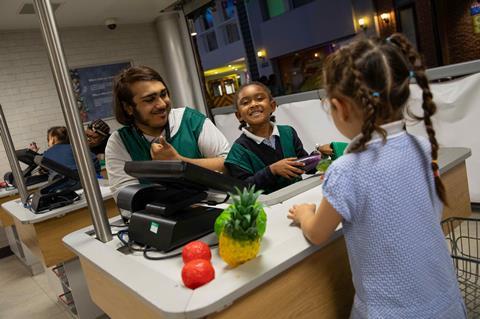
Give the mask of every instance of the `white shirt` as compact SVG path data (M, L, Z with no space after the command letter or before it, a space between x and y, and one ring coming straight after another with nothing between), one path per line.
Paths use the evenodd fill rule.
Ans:
M125 162L132 161L132 158L128 152L117 130L110 137L107 144L105 152L106 167L109 183L114 195L115 200L120 189L125 186L140 183L137 179L125 173L124 168ZM203 127L198 139L198 146L203 158L226 157L230 148L227 140L217 127L208 118L204 121ZM169 125L172 137L178 132L185 108L172 108L169 114ZM150 141L155 137L144 135Z
M250 132L247 128L243 127L242 131L246 136L254 141L258 144L264 143L274 149L275 149L275 136L280 136L276 123L270 122L273 128L272 133L269 138L263 138L265 137L258 136Z

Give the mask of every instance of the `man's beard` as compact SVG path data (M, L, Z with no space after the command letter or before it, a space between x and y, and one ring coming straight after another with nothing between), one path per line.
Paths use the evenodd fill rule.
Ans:
M168 106L165 111L167 119L163 125L153 126L152 127L152 123L147 119L143 117L141 113L137 111L136 107L133 107L133 114L134 120L136 124L140 124L144 126L146 126L157 129L163 129L168 122L168 117L171 110L171 106Z

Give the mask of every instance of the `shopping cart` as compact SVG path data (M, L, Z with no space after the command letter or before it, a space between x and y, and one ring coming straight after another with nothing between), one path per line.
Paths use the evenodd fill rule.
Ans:
M460 288L464 298L468 313L468 318L480 318L480 226L480 219L452 217L447 219L442 222L442 228L446 237L456 270Z

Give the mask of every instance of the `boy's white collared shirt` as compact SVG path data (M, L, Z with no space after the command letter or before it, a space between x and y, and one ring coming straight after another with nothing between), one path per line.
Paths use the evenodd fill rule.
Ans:
M246 128L242 128L242 132L249 138L256 142L258 144L259 144L263 143L272 148L275 149L275 136L280 136L279 133L278 129L275 123L271 122L270 123L273 128L272 133L269 138L266 138L258 136L252 133Z

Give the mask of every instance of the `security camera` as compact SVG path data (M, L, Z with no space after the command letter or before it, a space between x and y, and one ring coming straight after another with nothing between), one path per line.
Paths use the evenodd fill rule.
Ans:
M112 30L116 29L117 25L116 19L114 18L109 18L104 21L106 22L104 22L108 29Z

